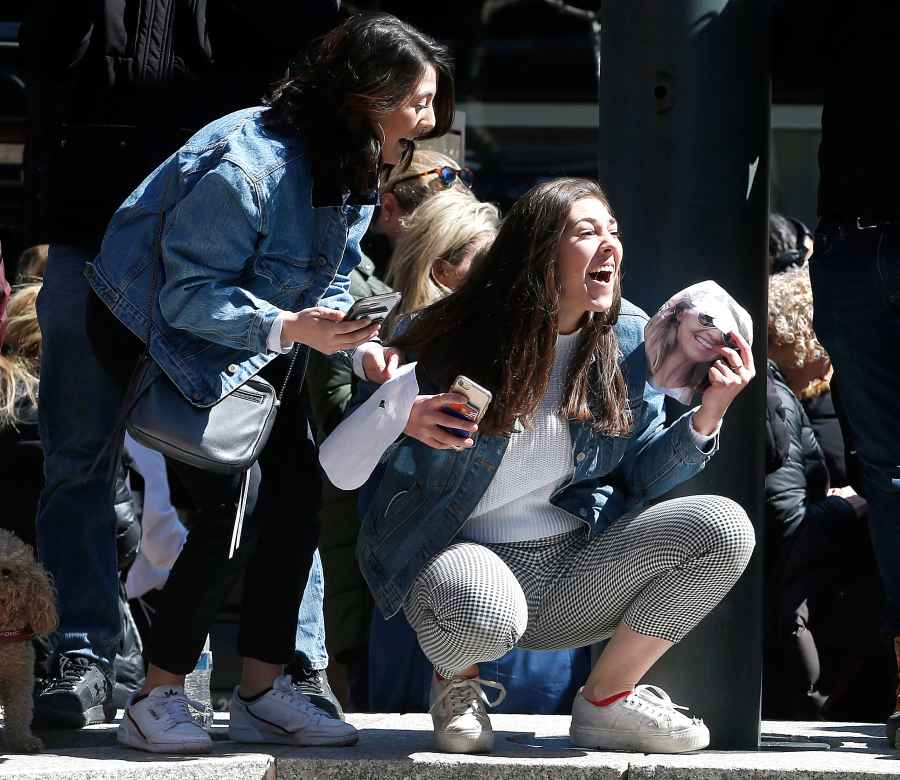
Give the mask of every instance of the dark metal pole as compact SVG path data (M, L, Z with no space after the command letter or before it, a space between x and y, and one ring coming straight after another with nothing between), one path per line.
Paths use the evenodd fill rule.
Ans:
M763 441L766 316L769 108L769 3L758 0L603 0L601 13L603 56L600 78L600 130L599 179L608 192L625 238L624 296L652 313L669 295L703 278L716 280L753 314L754 350L758 378L732 406L723 425L720 453L702 474L675 494L715 493L731 497L746 508L757 530L757 551L746 574L725 601L688 638L663 658L647 677L708 721L715 748L752 749L758 745L762 647Z

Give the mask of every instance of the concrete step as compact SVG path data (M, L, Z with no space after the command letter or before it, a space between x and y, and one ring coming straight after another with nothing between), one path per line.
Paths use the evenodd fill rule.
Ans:
M428 715L353 714L347 718L362 731L358 746L347 748L298 748L239 745L227 740L227 715L219 715L213 730L215 751L207 757L182 758L159 756L119 747L115 741L115 724L76 731L39 732L46 744L45 753L34 756L0 754L0 777L21 780L199 780L275 780L324 778L346 780L375 777L381 780L468 780L475 777L508 780L608 780L772 780L789 777L798 780L866 780L900 776L900 753L888 748L881 724L764 722L765 750L750 752L709 751L673 756L595 752L573 747L567 738L568 717L500 715L491 717L498 740L491 755L471 756L434 753L431 744L431 723Z

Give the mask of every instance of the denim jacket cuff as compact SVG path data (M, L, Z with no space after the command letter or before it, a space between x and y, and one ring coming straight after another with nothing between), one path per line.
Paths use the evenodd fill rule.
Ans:
M268 353L268 341L270 333L275 322L281 312L277 307L272 306L269 308L257 310L251 320L247 340L247 348L251 351L261 354Z
M678 426L680 434L677 438L676 450L683 463L704 464L719 450L719 435L721 428L721 420L712 435L706 436L696 431L693 426L693 415L699 407L695 407L678 419L674 425Z

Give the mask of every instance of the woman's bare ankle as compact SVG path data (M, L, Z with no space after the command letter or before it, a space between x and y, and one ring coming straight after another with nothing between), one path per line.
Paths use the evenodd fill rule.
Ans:
M467 679L477 677L479 673L479 668L476 664L463 671L453 676L456 679ZM435 675L439 681L445 681L448 679L435 670Z

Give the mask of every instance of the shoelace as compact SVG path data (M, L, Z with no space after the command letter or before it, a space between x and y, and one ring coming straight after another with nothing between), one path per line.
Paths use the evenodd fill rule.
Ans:
M73 658L62 656L59 661L59 675L48 681L45 690L59 690L72 691L88 670L89 662L87 658L75 657Z
M689 710L687 706L675 704L664 690L656 685L637 685L633 692L628 698L637 704L643 709L647 709L656 715L664 714L671 716L677 710ZM694 717L693 721L700 721Z
M185 722L198 723L190 708L200 712L204 710L205 705L190 698L185 693L179 693L173 696L154 700L154 705L158 706L167 717L170 728Z
M444 690L437 698L428 711L433 711L445 698L449 700L453 715L462 715L480 701L489 707L495 707L502 703L506 696L506 689L501 683L476 677L455 680L451 680ZM501 691L494 701L490 701L484 691L483 685Z
M326 692L320 672L303 668L291 672L292 685L304 694L316 694L321 696L325 696Z
M327 717L327 715L314 705L302 691L292 683L290 676L284 675L279 677L274 681L272 690L274 694L294 707L315 716Z

